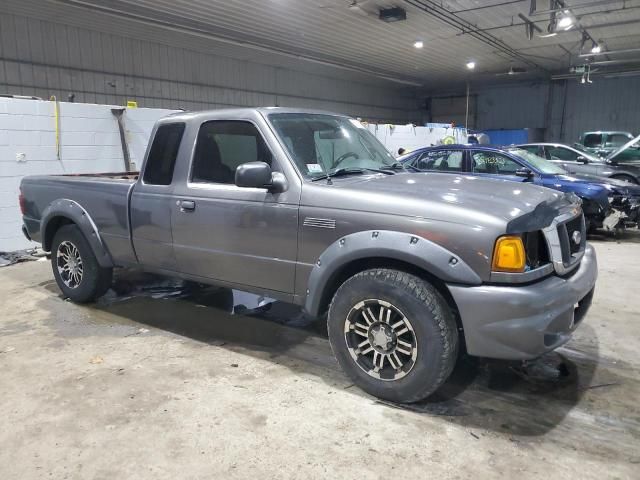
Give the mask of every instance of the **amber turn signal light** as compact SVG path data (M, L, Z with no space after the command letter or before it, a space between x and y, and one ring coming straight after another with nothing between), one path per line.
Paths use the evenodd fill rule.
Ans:
M523 242L521 238L517 236L504 236L497 239L494 250L492 266L493 271L501 272L520 273L525 270L526 260L526 256Z

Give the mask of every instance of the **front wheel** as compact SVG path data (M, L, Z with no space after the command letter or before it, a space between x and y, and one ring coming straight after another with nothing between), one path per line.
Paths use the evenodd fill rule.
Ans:
M51 261L54 276L59 287L65 296L78 303L84 303L92 301L104 294L112 284L112 269L100 266L88 242L80 230L76 225L64 225L56 232L52 242L51 255Z
M328 323L329 339L336 358L347 375L366 392L383 399L404 403L416 402L425 398L437 390L450 375L456 363L458 348L458 337L456 323L450 308L442 296L432 285L418 277L404 272L387 269L374 269L359 273L349 279L338 289L329 308Z

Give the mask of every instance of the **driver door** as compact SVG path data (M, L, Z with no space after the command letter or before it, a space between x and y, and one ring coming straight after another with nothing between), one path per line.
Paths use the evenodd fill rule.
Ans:
M586 157L582 156L578 153L572 150L557 146L545 146L548 158L552 162L559 164L570 173L576 174L598 175L598 166L593 164L588 163Z
M293 293L297 248L298 201L290 191L272 193L265 188L243 188L235 185L235 170L240 164L258 161L269 163L274 171L281 171L276 159L255 125L248 121L213 120L202 123L197 134L196 144L187 178L176 186L172 215L173 244L178 271L240 286L244 285L284 293Z
M508 177L509 180L524 181L524 178L516 176L516 172L524 166L511 158L501 153L489 151L473 151L471 154L471 163L473 174L479 176L495 176Z

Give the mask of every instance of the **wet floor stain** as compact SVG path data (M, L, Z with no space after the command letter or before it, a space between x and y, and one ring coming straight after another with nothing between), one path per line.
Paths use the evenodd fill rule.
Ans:
M451 377L436 393L426 400L412 405L400 405L368 398L388 408L387 416L401 411L448 418L452 422L483 431L506 435L515 442L531 439L555 430L571 429L571 435L556 435L556 442L572 448L580 434L607 436L612 430L621 432L621 441L600 446L594 455L601 455L621 449L633 455L629 439L640 439L640 419L629 415L637 409L633 399L640 398L640 385L632 367L600 357L591 327L586 324L581 327L581 335L591 339L583 345L577 340L572 341L571 348L565 348L528 363L492 361L462 355ZM127 336L140 334L142 328L146 335L176 334L202 343L231 349L243 348L243 352L273 360L296 371L313 372L335 388L343 388L357 395L368 397L349 382L339 369L328 344L325 322L307 318L298 307L253 294L139 273L123 271L117 273L112 290L94 305L69 310L51 325L64 337L91 335ZM44 282L40 287L55 293L58 298L48 298L47 309L64 308L59 292L54 282ZM623 398L614 392L616 388L625 391ZM579 414L574 410L580 404Z

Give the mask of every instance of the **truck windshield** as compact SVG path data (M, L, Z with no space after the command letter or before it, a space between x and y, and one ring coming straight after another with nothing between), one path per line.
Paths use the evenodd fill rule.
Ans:
M542 157L520 148L512 148L507 150L512 154L516 155L525 160L542 173L547 174L567 174L567 171L561 167L549 161Z
M388 168L397 164L396 160L376 138L358 121L345 117L322 114L292 113L275 113L267 116L301 172L308 178L323 177L338 170L359 173Z

